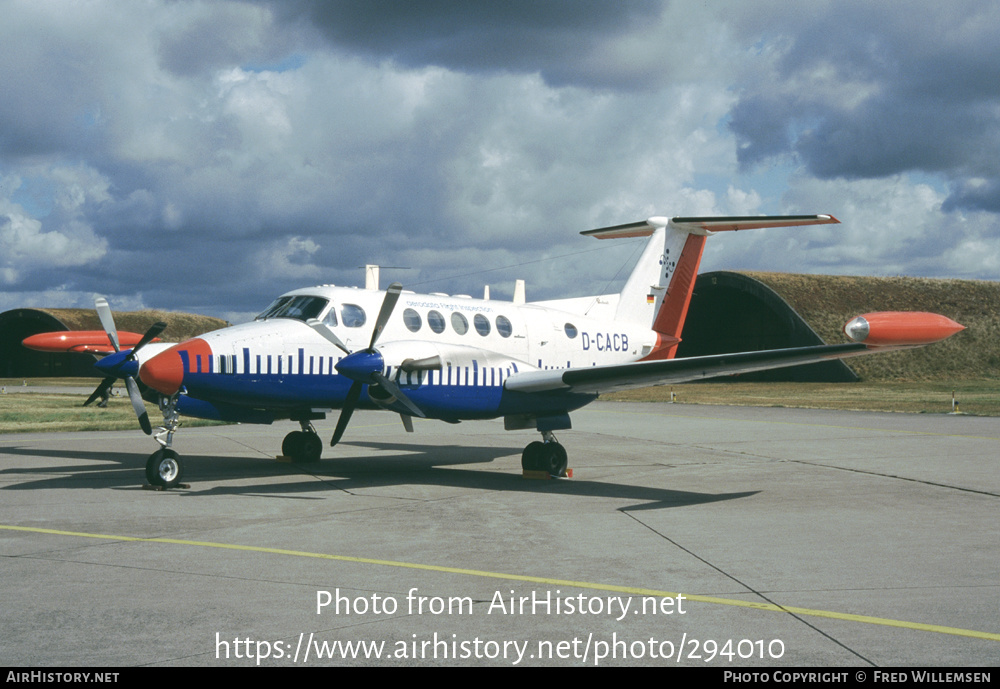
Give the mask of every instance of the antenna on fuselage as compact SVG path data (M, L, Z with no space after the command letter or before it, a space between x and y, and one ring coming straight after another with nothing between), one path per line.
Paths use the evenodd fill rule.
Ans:
M379 278L380 266L376 264L367 264L361 268L363 268L365 272L365 290L379 290ZM388 269L395 270L410 270L407 267L387 266Z
M513 302L515 304L522 304L526 303L525 282L523 279L517 279L515 283Z

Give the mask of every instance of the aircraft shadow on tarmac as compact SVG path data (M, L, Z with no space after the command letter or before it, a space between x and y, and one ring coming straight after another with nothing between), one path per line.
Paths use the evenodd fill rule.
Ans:
M477 464L488 464L505 457L514 465L519 465L520 447L477 447L465 445L422 445L370 441L339 444L340 457L327 457L316 463L292 464L257 455L233 456L186 455L184 482L192 487L174 491L183 497L208 497L216 495L250 495L323 499L322 491L350 492L375 488L418 485L530 493L552 493L569 496L621 499L637 503L619 509L626 511L679 507L749 497L760 491L712 494L582 479L558 480L527 480L520 475L488 469L451 468ZM0 490L87 488L138 489L144 481L145 455L126 452L48 449L0 446L0 455L73 459L71 464L0 469L0 475L34 475L40 478L4 486ZM367 448L365 453L348 456L351 446ZM266 481L270 478L295 477L292 481ZM302 480L303 475L310 476L318 480Z

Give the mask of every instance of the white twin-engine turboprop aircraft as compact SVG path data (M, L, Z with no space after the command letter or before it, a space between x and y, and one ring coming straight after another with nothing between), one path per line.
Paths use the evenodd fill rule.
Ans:
M250 423L292 419L302 428L285 436L283 454L301 462L319 460L323 444L312 424L334 409L341 409L331 446L341 439L356 408L383 408L400 414L407 430L412 430L412 416L455 422L503 417L507 429L537 429L543 440L529 443L522 454L522 467L564 476L568 454L552 433L571 427L569 413L594 400L600 392L688 381L930 344L964 328L946 317L927 313L874 313L855 318L844 327L850 343L673 359L680 339L706 237L718 231L838 223L831 215L799 216L660 218L584 232L599 239L650 236L645 250L620 294L528 303L404 292L397 282L384 291L326 285L292 291L277 298L254 322L218 330L175 345L147 344L163 329L163 324L154 325L131 350L120 349L108 304L98 299L98 312L115 352L95 364L107 376L88 403L107 390L117 377L124 377L145 432L152 433L133 376L157 392L164 420L155 437L162 447L148 458L146 474L150 484L171 487L181 481L182 461L170 446L181 415Z

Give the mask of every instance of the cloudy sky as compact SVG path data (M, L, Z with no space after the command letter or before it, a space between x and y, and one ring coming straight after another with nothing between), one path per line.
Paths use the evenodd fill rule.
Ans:
M1000 2L971 0L892 2L619 0L395 1L0 0L0 310L25 306L90 306L98 293L119 309L164 308L245 320L282 291L317 283L360 284L364 262L384 265L382 283L397 279L413 290L480 294L489 283L494 297L510 297L516 277L527 279L529 300L603 292L620 283L636 253L636 241L596 242L578 231L660 215L832 213L840 226L762 230L711 239L701 268L1000 279Z

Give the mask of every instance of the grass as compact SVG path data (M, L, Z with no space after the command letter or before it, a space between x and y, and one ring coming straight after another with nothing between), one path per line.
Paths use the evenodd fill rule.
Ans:
M0 395L0 434L39 432L63 432L140 429L129 398L123 389L121 396L111 398L106 409L93 404L84 408L85 395L70 393L23 393L22 378L15 382L8 379L0 379L0 386L6 387L7 392ZM100 379L62 378L58 379L28 379L29 386L47 385L74 386L96 387ZM162 417L156 405L146 403L147 412L154 427ZM185 418L183 423L187 426L215 425L220 422Z
M950 413L953 391L962 413L984 416L1000 416L1000 381L982 380L950 383L936 382L804 383L757 383L731 382L652 387L602 396L603 401L669 402L672 390L678 404L727 405L921 413ZM34 432L110 430L127 430L139 428L128 396L112 397L107 408L83 407L84 396L80 394L56 393L18 393L22 380L0 379L9 392L0 396L0 434ZM97 386L97 379L29 379L29 385ZM213 425L217 422L184 418L186 426ZM147 410L154 425L160 417L158 408L147 403Z
M1000 416L1000 381L981 380L977 381L938 382L787 383L783 382L767 383L704 383L646 388L605 395L600 399L617 401L669 402L672 390L677 403L692 404L814 408L823 409L920 413L948 413L952 411L952 392L957 399L959 411L971 415Z

